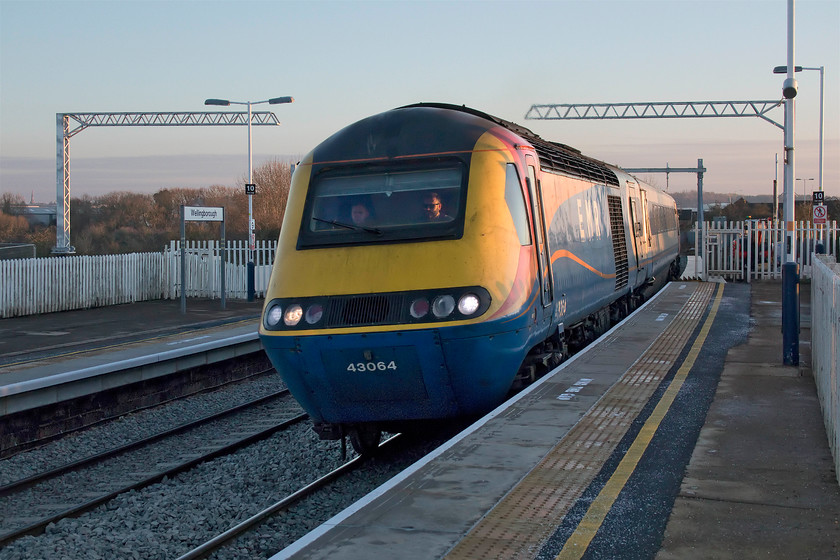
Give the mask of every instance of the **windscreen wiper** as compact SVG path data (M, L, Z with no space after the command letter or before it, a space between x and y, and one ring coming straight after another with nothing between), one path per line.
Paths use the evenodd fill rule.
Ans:
M383 231L378 228L375 228L344 223L339 221L322 219L317 217L312 217L313 220L320 222L325 223L336 226L355 231L363 231L374 234L378 235L382 235Z

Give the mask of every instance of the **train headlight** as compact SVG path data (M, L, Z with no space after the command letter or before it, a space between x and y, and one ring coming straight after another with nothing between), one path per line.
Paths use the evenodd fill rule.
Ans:
M303 311L302 307L298 304L294 304L289 306L283 316L284 323L288 326L292 327L297 325L300 321L303 315Z
M412 317L416 319L420 319L428 314L429 310L429 301L424 297L413 300L410 306L410 313Z
M432 312L436 318L444 318L449 316L455 309L455 299L450 295L443 295L436 297L432 305Z
M471 292L461 297L458 302L458 309L460 313L466 316L474 315L479 308L481 303L479 297Z
M311 325L315 324L319 322L323 316L323 306L319 304L311 304L307 309L305 316L305 321Z
M265 315L265 325L269 328L273 328L277 326L282 318L282 309L280 305L272 305L268 310Z

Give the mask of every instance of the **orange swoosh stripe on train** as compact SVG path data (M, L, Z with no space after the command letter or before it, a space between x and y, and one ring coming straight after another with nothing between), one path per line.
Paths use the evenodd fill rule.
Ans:
M574 254L567 250L559 250L552 254L551 259L552 264L561 258L568 258L576 262L582 266L605 279L615 278L615 273L609 274L604 273L596 269L578 257Z

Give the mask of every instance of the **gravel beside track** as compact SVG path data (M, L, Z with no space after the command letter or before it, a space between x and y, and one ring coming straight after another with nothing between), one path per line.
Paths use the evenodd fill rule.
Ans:
M122 495L91 512L50 525L42 536L23 537L0 549L0 560L57 558L70 559L175 559L342 464L339 442L321 442L307 421L231 455L204 463L186 473L148 487ZM162 430L283 388L279 375L272 374L123 417L119 420L76 433L44 446L0 461L0 480L8 482ZM262 525L258 530L240 537L230 546L215 554L214 558L269 557L362 496L441 443L444 438L369 461L361 469Z
M455 431L421 441L405 438L394 450L370 460L357 470L331 484L324 490L305 499L287 512L269 519L256 530L241 536L228 546L209 557L215 560L240 560L244 558L268 558L294 542L402 471L453 436Z
M113 421L73 433L37 448L0 460L0 484L4 485L36 474L137 440L232 407L283 389L285 385L277 372L265 374L237 383L121 417Z

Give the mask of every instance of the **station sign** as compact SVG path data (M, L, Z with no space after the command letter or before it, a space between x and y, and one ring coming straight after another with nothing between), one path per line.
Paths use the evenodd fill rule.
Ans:
M184 206L184 221L199 221L222 222L224 221L224 207L204 207Z
M827 218L827 207L821 204L813 205L813 224L826 224Z

